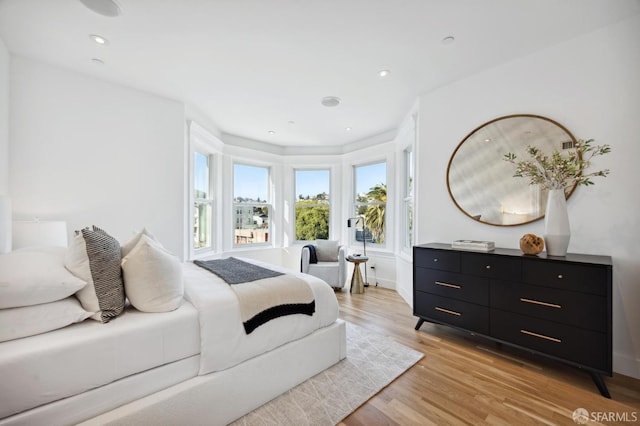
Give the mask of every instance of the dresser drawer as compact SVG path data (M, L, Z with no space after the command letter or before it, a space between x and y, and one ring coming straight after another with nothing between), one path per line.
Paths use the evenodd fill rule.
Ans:
M599 370L611 374L611 359L607 354L610 349L607 341L606 334L582 329L544 320L497 310L491 310L490 331L492 337L546 354Z
M421 317L483 334L488 334L489 328L489 312L487 307L422 292L415 291L416 299L414 302L414 314Z
M603 266L589 265L582 264L580 265L561 262L539 261L532 261L524 259L522 263L523 269L523 280L525 283L574 291L595 294L603 296L607 296L607 283L611 284L607 279L607 268Z
M504 279L517 281L521 279L521 262L519 258L498 256L489 254L461 253L461 272L467 274L484 277Z
M426 249L414 247L414 264L427 268L455 272L460 272L460 252L442 250Z
M580 293L557 289L511 282L492 280L490 284L490 307L565 324L605 333L608 329L607 308L606 297L584 293Z
M489 304L489 280L486 278L470 276L456 273L416 267L415 286L416 290L486 306Z

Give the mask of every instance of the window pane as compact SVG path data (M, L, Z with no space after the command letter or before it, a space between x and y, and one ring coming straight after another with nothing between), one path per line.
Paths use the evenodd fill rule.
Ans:
M295 173L295 188L297 196L295 207L296 240L305 240L328 239L329 235L330 201L330 170L297 170Z
M211 246L211 203L204 203L196 202L194 205L194 248L197 249L205 248Z
M247 202L268 202L268 180L269 172L268 168L238 164L234 164L234 201L238 203Z
M196 152L194 154L194 199L210 199L210 187L209 156Z
M354 203L356 216L362 216L365 218L364 225L366 229L356 227L356 239L361 242L363 238L374 243L383 244L385 240L385 224L387 195L386 174L386 162L355 167L355 185L356 191ZM357 224L362 227L362 223Z
M234 234L235 245L240 245L260 243L265 243L269 242L269 205L234 204L235 215Z
M412 248L413 244L413 204L412 200L405 200L404 205L405 234L404 243L404 248L408 250Z
M413 188L414 172L413 159L413 155L412 151L408 150L405 157L406 161L405 168L406 166L407 180L406 185L407 187L405 196L409 197L413 197Z
M356 194L359 196L365 196L369 192L377 185L383 185L386 189L386 162L356 167Z

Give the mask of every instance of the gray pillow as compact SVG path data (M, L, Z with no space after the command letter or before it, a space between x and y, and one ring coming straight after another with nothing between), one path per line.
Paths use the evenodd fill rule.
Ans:
M316 240L316 253L318 261L323 262L338 262L338 240Z

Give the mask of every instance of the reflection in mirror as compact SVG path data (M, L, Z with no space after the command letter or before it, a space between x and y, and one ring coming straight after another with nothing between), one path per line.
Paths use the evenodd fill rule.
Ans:
M463 139L452 155L447 169L447 186L454 203L468 216L482 223L501 226L512 226L531 222L542 218L546 209L547 191L540 190L539 185L530 185L528 179L512 177L515 171L514 165L502 160L505 154L513 153L519 158L529 158L526 149L529 145L538 147L548 156L555 150L562 152L574 147L576 139L565 127L550 119L541 116L524 114L501 117L488 122L475 129ZM573 192L574 186L567 189L568 196Z

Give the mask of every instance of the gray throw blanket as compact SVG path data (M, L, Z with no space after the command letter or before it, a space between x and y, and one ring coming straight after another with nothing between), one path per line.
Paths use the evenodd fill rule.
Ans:
M246 334L249 334L258 327L273 319L286 315L301 314L312 316L315 311L315 301L313 292L307 282L293 275L281 273L231 257L226 259L219 259L208 261L194 261L195 264L217 275L228 283L238 298L241 317Z
M316 246L312 244L308 244L302 247L304 248L302 249L306 248L308 249L310 254L309 261L310 264L316 264L318 263L316 250ZM301 258L300 272L304 272L303 269L302 260Z
M205 261L195 260L195 264L217 275L230 285L253 281L283 275L283 273L264 268L250 263L245 262L231 256L230 258Z

